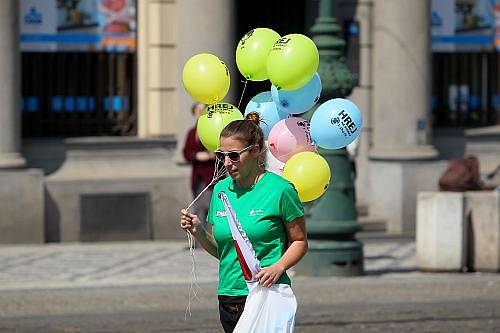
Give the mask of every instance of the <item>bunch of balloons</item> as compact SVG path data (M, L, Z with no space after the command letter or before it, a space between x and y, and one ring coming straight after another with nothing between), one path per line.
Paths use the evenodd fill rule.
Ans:
M269 79L271 83L271 88L254 96L246 106L244 113L256 112L260 113L261 125L268 150L266 155L267 167L270 171L280 174L294 184L303 202L315 200L325 192L330 182L330 168L325 159L316 152L317 147L328 149L336 149L344 147L353 141L359 135L362 125L361 113L355 104L345 99L331 99L321 104L314 112L310 123L297 116L313 108L319 101L322 88L321 79L317 72L319 61L319 53L313 41L303 34L290 34L283 37L269 28L256 28L244 35L239 42L236 51L236 62L239 72L249 81L261 81ZM221 102L229 90L230 79L228 70L224 63L214 55L206 54L198 54L189 59L183 70L183 82L186 90L195 100L208 104L197 124L197 131L201 141L207 149L213 151L218 148L220 132L231 121L244 118L241 113L234 105Z
M221 102L228 92L230 84L230 75L225 63L216 56L211 54L202 53L192 57L185 63L182 74L182 80L185 88L188 93L194 100L208 105L198 120L197 125L197 133L203 145L212 152L216 150L219 144L219 139L222 129L233 120L243 119L242 113L234 106L228 103Z

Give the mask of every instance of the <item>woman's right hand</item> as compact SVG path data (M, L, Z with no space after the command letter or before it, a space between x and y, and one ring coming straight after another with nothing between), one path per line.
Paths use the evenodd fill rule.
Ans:
M199 220L197 215L189 213L187 210L183 209L181 210L180 223L180 228L186 231L190 231L193 235L197 231L197 227L199 224Z

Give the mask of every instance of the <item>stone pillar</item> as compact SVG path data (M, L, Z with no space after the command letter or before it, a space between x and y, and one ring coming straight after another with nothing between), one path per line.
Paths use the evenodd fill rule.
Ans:
M26 163L20 152L20 110L19 106L20 94L20 68L18 10L19 1L15 0L0 1L0 68L2 72L2 77L0 81L0 211L2 215L0 222L0 243L38 243L44 241L43 210L43 174L40 170L24 168Z
M178 91L178 112L176 134L178 142L176 160L184 161L179 153L187 131L196 123L191 113L191 107L194 102L184 89L181 78L184 64L192 56L199 53L210 53L219 57L227 66L230 73L231 83L229 91L224 101L238 106L239 98L236 94L237 84L242 78L236 67L235 54L236 41L243 36L235 36L236 19L235 14L235 0L178 0L178 30L179 38L177 66L179 70L177 83Z
M17 168L24 167L26 163L24 158L20 155L20 111L19 107L20 93L20 74L18 28L18 1L12 0L0 1L0 68L2 71L2 78L0 84L0 169L7 168Z
M373 36L372 32L373 26L373 1L364 1L356 3L355 20L359 22L359 80L357 85L349 97L359 108L362 112L363 118L363 127L359 137L359 145L356 160L356 201L358 206L368 206L370 201L371 194L369 190L370 186L369 175L369 152L371 139L372 123L373 80L372 73L373 47Z
M437 154L435 149L428 144L431 81L430 70L430 5L428 0L415 1L411 0L383 0L374 2L375 9L374 42L375 49L373 70L374 74L374 92L373 147L369 156L374 158L395 160L404 159L424 159L435 158Z
M138 137L153 137L174 135L176 131L176 120L178 109L177 97L178 93L178 81L180 77L177 64L178 31L177 27L178 21L177 9L179 5L177 1L161 1L143 0L138 2L138 48L137 52L138 60Z
M436 190L437 180L443 166L434 167L432 162L424 163L437 157L438 153L429 143L429 122L431 79L430 26L430 0L382 0L374 2L374 31L373 92L372 145L369 155L370 159L370 177L373 202L370 203L370 212L388 218L387 230L391 233L415 232L416 193L420 190Z
M193 100L185 91L182 82L182 70L185 63L191 56L200 53L212 53L225 62L231 73L231 90L224 100L234 104L239 102L233 98L232 90L239 78L235 63L234 36L234 2L230 0L140 0L138 4L138 137L176 136L181 147L187 130L195 123L190 111Z

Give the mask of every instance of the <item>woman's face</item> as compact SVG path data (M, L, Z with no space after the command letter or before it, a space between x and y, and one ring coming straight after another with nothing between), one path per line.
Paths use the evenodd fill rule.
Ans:
M251 149L240 153L239 162L232 161L229 157L225 156L223 163L230 176L236 181L246 180L250 178L257 167L258 169L258 160L259 150L257 146ZM221 137L219 150L223 152L240 151L247 147L245 143L233 137Z
M202 103L197 103L193 110L193 114L196 120L197 119L201 116L206 106Z

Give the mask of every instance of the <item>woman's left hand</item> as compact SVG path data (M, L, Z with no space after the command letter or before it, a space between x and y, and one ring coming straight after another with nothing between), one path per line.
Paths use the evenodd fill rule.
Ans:
M276 264L272 264L274 265L268 267L262 268L262 269L259 273L255 275L255 278L260 281L259 282L262 286L268 288L275 284L275 283L283 273L284 273L285 269Z

